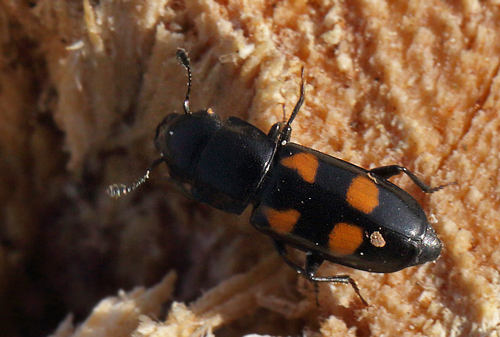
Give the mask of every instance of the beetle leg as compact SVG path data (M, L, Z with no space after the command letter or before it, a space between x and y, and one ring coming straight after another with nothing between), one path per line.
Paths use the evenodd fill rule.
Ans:
M354 280L348 275L340 275L325 277L320 277L316 276L316 273L321 264L324 262L324 259L317 255L311 252L307 252L305 270L307 274L305 275L310 281L315 282L332 282L336 283L349 284L364 304L367 306L369 305L365 299L361 296L360 291L357 285Z
M426 184L408 169L404 167L397 165L390 165L376 168L369 170L369 174L373 174L379 177L384 179L388 179L398 174L403 173L407 175L423 192L428 193L432 193L442 189L447 186L452 184L456 184L456 182L451 183L442 185L435 187L431 187Z
M283 241L277 240L273 240L274 242L275 247L278 253L285 263L295 270L298 273L309 279L305 270L287 257L287 250L285 245Z
M298 273L304 276L305 278L314 283L321 282L330 282L346 284L350 285L361 300L367 307L369 305L366 300L361 296L359 288L353 279L348 275L341 275L326 277L320 277L316 276L316 272L324 261L324 259L317 255L310 252L306 253L305 269L301 267L287 257L287 250L283 241L278 240L274 240L275 247L285 263L294 269Z

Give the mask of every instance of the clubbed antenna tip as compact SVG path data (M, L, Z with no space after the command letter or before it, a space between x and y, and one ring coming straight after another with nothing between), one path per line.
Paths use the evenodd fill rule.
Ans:
M141 185L148 179L149 179L150 170L149 169L143 177L142 177L137 181L129 186L127 186L123 184L113 184L107 187L107 194L113 198L118 198L123 196L129 193L134 190Z
M151 166L141 178L134 183L128 186L123 184L113 184L107 187L107 191L108 195L113 198L118 198L123 196L129 193L134 190L148 180L150 176L151 171L159 164L163 161L163 158L158 158L160 159L155 160Z

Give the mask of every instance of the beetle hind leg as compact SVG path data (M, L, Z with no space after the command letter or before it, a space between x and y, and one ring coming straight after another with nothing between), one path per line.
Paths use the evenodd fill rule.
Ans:
M372 169L367 172L370 174L374 174L374 175L384 179L388 179L392 177L401 173L405 174L425 193L432 193L442 189L447 186L454 184L456 184L456 182L446 184L435 187L431 187L425 183L412 172L405 167L397 165L388 165L390 166L385 166Z
M329 282L346 284L350 285L361 300L365 306L369 306L366 300L362 297L359 289L354 280L348 275L340 275L325 277L316 276L317 271L324 261L324 259L317 255L311 252L306 253L305 267L303 268L288 258L287 254L287 250L284 242L279 240L274 240L275 247L284 262L295 270L299 274L303 275L308 280L316 285L319 282Z

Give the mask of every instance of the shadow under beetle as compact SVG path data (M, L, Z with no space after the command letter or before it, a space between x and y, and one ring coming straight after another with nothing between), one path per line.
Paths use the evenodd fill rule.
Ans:
M271 237L279 254L288 265L312 282L333 282L350 284L363 302L367 305L353 279L348 275L324 277L316 276L318 268L326 260L353 268L378 273L389 273L435 260L440 254L442 244L417 201L406 192L386 179L404 172L424 193L432 193L446 186L431 188L405 167L394 165L367 170L347 162L303 146L289 142L292 130L291 125L303 104L305 96L304 71L302 67L300 96L288 120L274 124L267 135L254 126L236 117L230 117L224 121L210 109L190 112L189 100L192 78L189 59L184 49L178 49L176 55L188 76L188 85L182 114L171 113L158 125L154 142L161 155L141 179L131 186L117 184L109 186L108 193L115 198L127 194L145 181L154 167L163 162L167 165L171 180L178 186L190 185L189 196L223 211L239 214L251 203L254 207L250 221L256 228ZM306 252L305 267L300 266L287 257L287 245Z

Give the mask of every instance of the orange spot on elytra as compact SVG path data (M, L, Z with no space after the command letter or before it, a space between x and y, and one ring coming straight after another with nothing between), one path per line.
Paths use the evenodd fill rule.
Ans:
M300 213L296 210L292 209L281 211L276 210L271 208L265 208L263 212L265 215L269 223L271 228L276 232L282 234L286 234L292 232L295 225L300 217Z
M371 213L379 204L379 190L375 183L367 177L363 176L358 176L353 179L348 189L346 197L347 202L353 207L358 210L366 214Z
M308 153L304 153L302 152L286 158L281 161L281 164L286 167L296 170L303 180L309 183L314 183L319 163L318 164L318 159L315 155Z
M357 226L345 223L337 223L329 235L329 250L338 255L346 255L353 254L359 247L363 242L363 229Z

